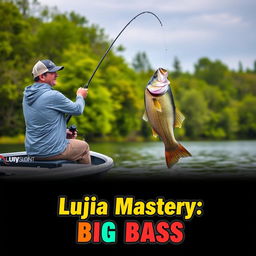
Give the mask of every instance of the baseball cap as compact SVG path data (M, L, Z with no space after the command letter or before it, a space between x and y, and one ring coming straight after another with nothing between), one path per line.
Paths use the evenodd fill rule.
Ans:
M65 67L63 66L56 66L51 60L47 60L48 59L44 60L39 60L34 66L32 70L32 74L34 78L35 78L42 74L46 72L55 72L63 69Z

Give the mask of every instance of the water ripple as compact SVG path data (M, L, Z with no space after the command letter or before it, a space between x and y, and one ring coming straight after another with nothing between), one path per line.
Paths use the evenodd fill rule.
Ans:
M108 151L102 152L114 158L115 166L110 173L110 175L118 175L122 176L131 175L144 175L148 176L153 175L173 175L173 174L182 176L187 175L214 176L237 175L247 176L254 175L256 178L256 141L221 141L217 142L202 141L198 142L181 142L192 155L192 157L182 158L173 168L169 169L166 168L164 153L164 147L162 142L127 143L109 143L106 147Z

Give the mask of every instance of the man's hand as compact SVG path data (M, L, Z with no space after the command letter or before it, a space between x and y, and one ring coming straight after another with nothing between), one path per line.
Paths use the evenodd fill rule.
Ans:
M77 96L81 96L85 99L86 98L88 93L88 89L82 88L81 87L77 90L77 94L76 92Z
M74 134L68 129L66 129L66 138L69 139L76 139L77 135L77 131L74 132Z

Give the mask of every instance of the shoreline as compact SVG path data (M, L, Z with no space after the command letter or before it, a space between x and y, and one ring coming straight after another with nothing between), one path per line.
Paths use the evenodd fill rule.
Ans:
M111 143L115 143L121 142L119 143L126 142L154 142L161 141L161 139L159 138L144 138L140 136L134 136L132 137L128 137L124 138L118 137L119 138L107 137L98 138L91 140L85 140L89 143L101 143L99 142L107 143L107 142ZM24 144L25 138L25 137L22 133L21 135L17 135L13 137L5 136L0 136L0 145L9 144ZM220 140L212 138L206 139L199 139L195 140L186 138L182 139L177 138L177 141L187 142L192 141L203 141L207 142L214 141L220 141L218 142L225 141L239 141L256 140L253 138L234 139L230 139ZM85 138L77 136L79 137L77 139L83 140Z

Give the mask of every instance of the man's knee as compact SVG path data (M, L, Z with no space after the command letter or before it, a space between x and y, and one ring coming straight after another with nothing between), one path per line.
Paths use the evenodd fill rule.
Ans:
M85 146L88 150L90 148L88 143L84 141L85 145Z
M90 148L88 143L84 141L81 141L81 147L82 151L84 151L86 153L90 151Z

